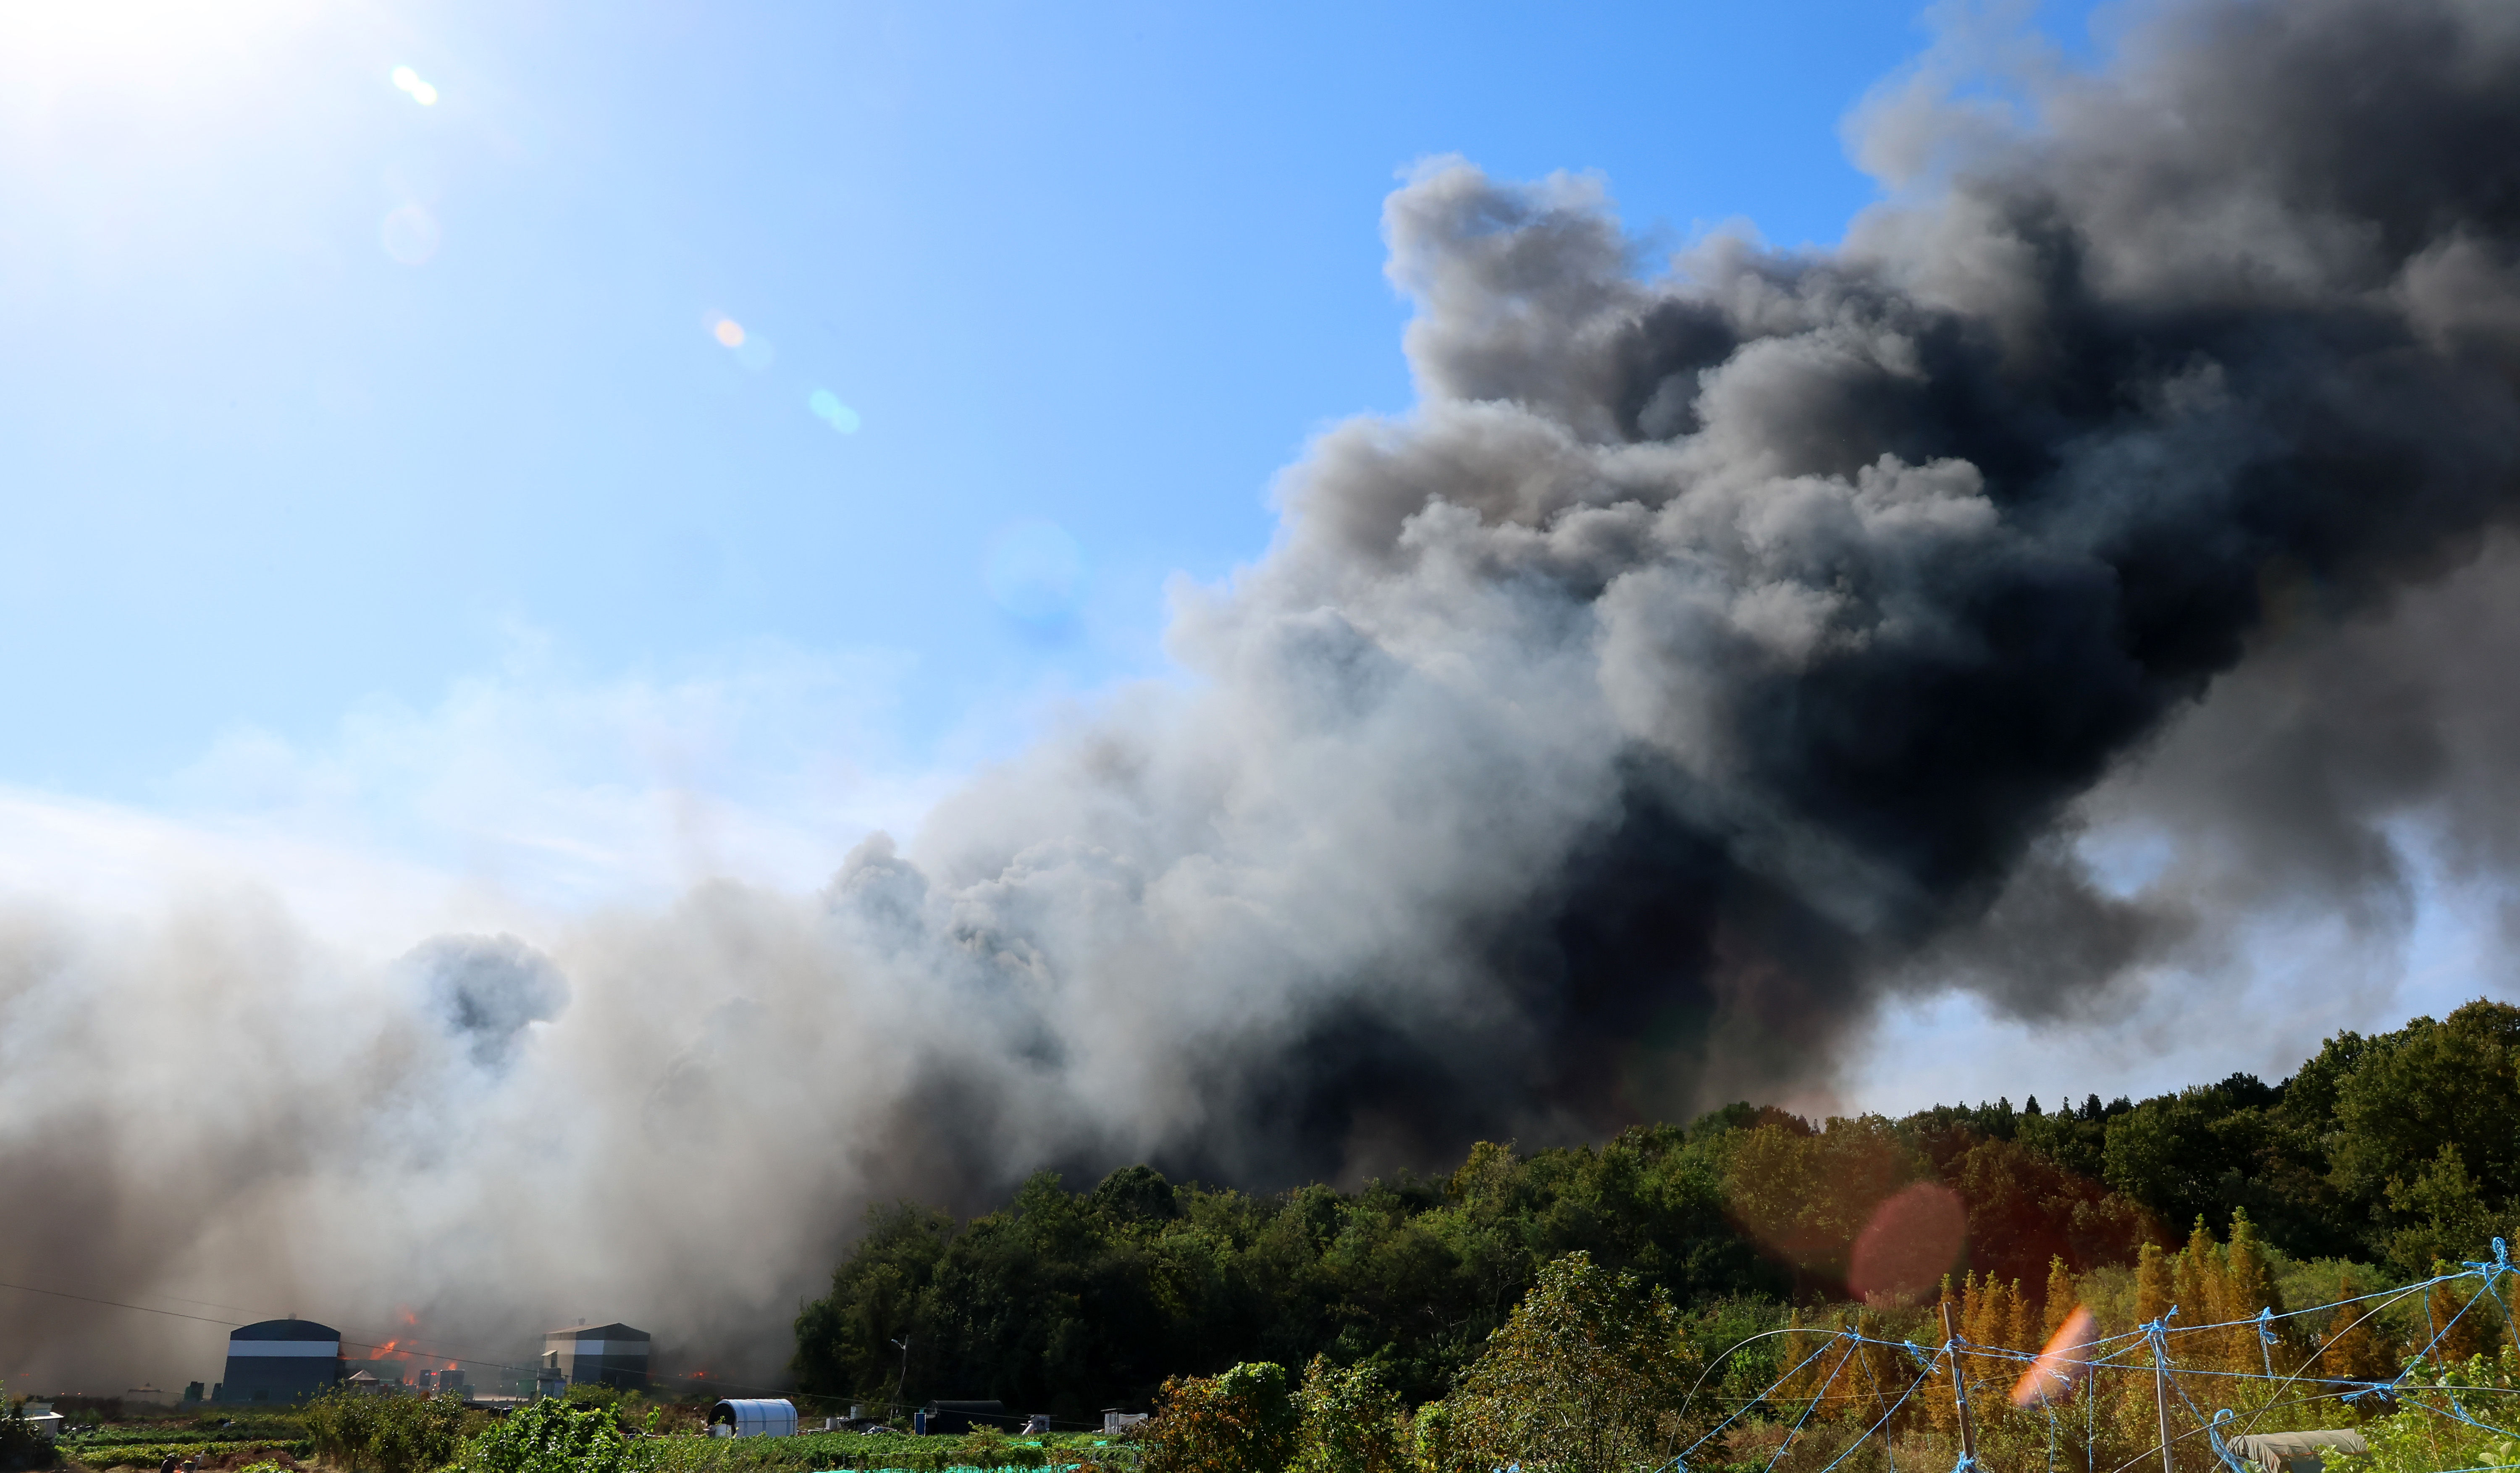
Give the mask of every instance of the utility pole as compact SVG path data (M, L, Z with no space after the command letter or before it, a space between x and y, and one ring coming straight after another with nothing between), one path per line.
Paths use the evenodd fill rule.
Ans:
M1968 1400L1967 1375L1958 1350L1958 1342L1955 1325L1953 1306L1947 1299L1940 1306L1943 1326L1946 1332L1946 1352L1951 1360L1963 1461L1972 1469L1977 1469L1973 1427Z

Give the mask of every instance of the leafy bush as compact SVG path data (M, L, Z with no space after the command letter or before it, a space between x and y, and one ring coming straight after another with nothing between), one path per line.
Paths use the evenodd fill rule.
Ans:
M2372 1449L2368 1453L2327 1458L2325 1463L2337 1473L2428 1473L2437 1469L2520 1465L2520 1441L2494 1429L2520 1430L2520 1353L2507 1346L2497 1357L2474 1356L2462 1363L2420 1367L2399 1386L2399 1411L2366 1422L2361 1429Z
M0 1396L0 1404L5 1404L5 1411L0 1411L0 1469L47 1468L53 1465L58 1455L51 1442L40 1434L25 1417L21 1404L8 1403Z
M1317 1356L1308 1367L1298 1398L1300 1423L1294 1468L1300 1473L1401 1473L1407 1464L1403 1409L1399 1399L1372 1362L1341 1368Z
M459 1464L464 1473L644 1473L656 1459L643 1444L624 1433L609 1406L575 1406L555 1398L524 1406L479 1434L465 1446Z
M1156 1416L1137 1429L1146 1448L1145 1473L1282 1473L1295 1450L1299 1421L1297 1408L1288 1397L1284 1368L1272 1362L1242 1362L1214 1377L1176 1378L1165 1383Z
M316 1452L361 1473L429 1473L452 1460L461 1445L464 1407L461 1398L450 1394L420 1398L372 1394L339 1387L313 1400L303 1416Z

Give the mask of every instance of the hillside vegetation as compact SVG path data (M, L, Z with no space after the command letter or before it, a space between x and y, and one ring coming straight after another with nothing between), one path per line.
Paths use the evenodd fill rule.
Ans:
M802 1392L878 1402L976 1396L1070 1417L1148 1401L1169 1375L1218 1373L1240 1362L1373 1364L1411 1405L1446 1396L1549 1264L1572 1252L1667 1293L1698 1353L1711 1357L1787 1311L1845 1300L1850 1244L1882 1200L1917 1181L1947 1184L1964 1204L1966 1230L1953 1272L2015 1295L2024 1325L2045 1320L2050 1277L2125 1286L2147 1247L2176 1251L2226 1239L2239 1219L2272 1284L2321 1294L2341 1278L2369 1288L2428 1272L2436 1259L2473 1257L2509 1223L2520 1188L2520 1007L2481 1001L2380 1036L2339 1035L2280 1084L2242 1075L2148 1099L1937 1107L1906 1117L1810 1120L1738 1103L1685 1125L1637 1126L1602 1145L1527 1152L1483 1141L1447 1177L1376 1181L1349 1193L1315 1184L1269 1196L1172 1182L1139 1165L1078 1192L1049 1174L1031 1179L1006 1207L966 1222L915 1202L877 1207L827 1294L799 1314L794 1370Z

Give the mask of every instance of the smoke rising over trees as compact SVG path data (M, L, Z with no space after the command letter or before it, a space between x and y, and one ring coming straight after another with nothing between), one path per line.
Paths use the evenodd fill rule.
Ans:
M1316 1183L1275 1196L1171 1183L1142 1165L1122 1169L1084 1192L1036 1177L998 1209L968 1220L904 1202L877 1208L822 1296L797 1317L795 1374L802 1390L847 1401L974 1394L1073 1414L1151 1396L1167 1375L1213 1373L1243 1360L1372 1365L1413 1403L1451 1397L1453 1416L1474 1420L1479 1377L1462 1378L1528 1292L1585 1253L1582 1274L1633 1273L1684 1313L1709 1358L1740 1335L1739 1316L1781 1317L1783 1304L1869 1297L1877 1308L1929 1306L1946 1273L1961 1292L1967 1339L2035 1351L2083 1298L2123 1330L2182 1303L2199 1324L2238 1320L2282 1300L2266 1251L2271 1246L2313 1303L2434 1272L2435 1262L2472 1260L2520 1220L2520 1176L2507 1165L2451 1181L2442 1162L2494 1157L2519 1116L2520 1006L2483 1002L2378 1036L2338 1035L2280 1084L2242 1075L2140 1101L2007 1102L1820 1122L1736 1103L1681 1126L1634 1127L1602 1145L1524 1151L1480 1141L1448 1176L1381 1179L1346 1194ZM1918 1191L1954 1202L1949 1230L1913 1233L1921 1270L1902 1284L1859 1282L1860 1240ZM2370 1332L2335 1352L2355 1367L2383 1359ZM2365 1108L2385 1095L2408 1102L2396 1112ZM2230 1342L2256 1358L2254 1330Z
M2489 3L2202 0L2146 11L2101 71L2012 76L2009 113L1928 64L1867 107L1858 148L1891 192L1831 252L1778 253L1721 237L1650 265L1592 181L1499 182L1457 160L1424 164L1384 212L1418 407L1329 430L1284 477L1279 543L1229 585L1183 595L1171 638L1191 689L1133 691L941 805L908 851L878 834L812 901L711 885L667 915L605 916L545 947L442 937L398 969L320 954L275 915L183 916L145 936L28 907L0 940L0 1171L51 1183L53 1210L0 1227L0 1270L370 1303L387 1267L447 1323L517 1332L516 1282L680 1323L697 1346L741 1344L814 1272L859 1205L906 1191L968 1207L1045 1165L1095 1174L1122 1160L1259 1186L1450 1159L1476 1138L1561 1141L1827 1079L1850 1032L1898 992L1963 985L2008 1015L2088 1027L2152 968L2217 975L2244 919L2315 895L2382 939L2402 930L2407 877L2385 826L2507 781L2520 716L2454 677L2515 623L2506 520L2520 497L2520 17ZM2177 857L2142 885L2102 882L2071 842L2109 804L2164 818ZM2499 873L2520 840L2490 805L2449 805L2460 862ZM10 1343L76 1343L86 1322L12 1301L0 1313ZM223 1071L207 1102L167 1065L207 1054Z

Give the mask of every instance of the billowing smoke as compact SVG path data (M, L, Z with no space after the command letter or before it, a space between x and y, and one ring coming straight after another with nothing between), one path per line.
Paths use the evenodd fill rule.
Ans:
M471 1061L487 1069L503 1070L515 1060L523 1030L530 1023L555 1019L568 999L567 982L549 960L514 936L437 936L420 945L401 963L423 981L431 1009L450 1034L465 1041Z
M446 938L390 967L324 953L276 914L209 905L143 933L24 910L0 955L0 1274L200 1296L381 1327L398 1300L443 1344L492 1350L581 1312L651 1324L696 1367L767 1379L786 1355L783 1325L871 1197L908 1190L968 1207L1039 1166L1093 1174L1128 1159L1253 1185L1440 1161L1479 1135L1544 1142L1820 1080L1885 996L1957 984L2020 1018L2090 1021L2152 968L2211 977L2244 918L2308 900L2376 937L2402 931L2409 878L2388 826L2436 816L2459 864L2490 873L2520 853L2507 812L2520 717L2498 692L2520 569L2500 530L2520 493L2520 12L2496 0L2202 0L2150 13L2101 73L1949 78L1932 62L1863 113L1859 149L1891 190L1832 252L1779 253L1722 237L1650 266L1590 181L1502 184L1458 161L1427 164L1387 205L1392 280L1414 299L1415 412L1332 429L1284 476L1280 542L1230 586L1184 595L1171 639L1190 685L1133 691L941 805L908 850L871 838L819 897L708 886L663 915L611 915L525 944ZM22 1361L102 1367L164 1328L0 1297L0 1339ZM2102 883L2076 835L2132 812L2170 836L2175 857L2138 881Z

